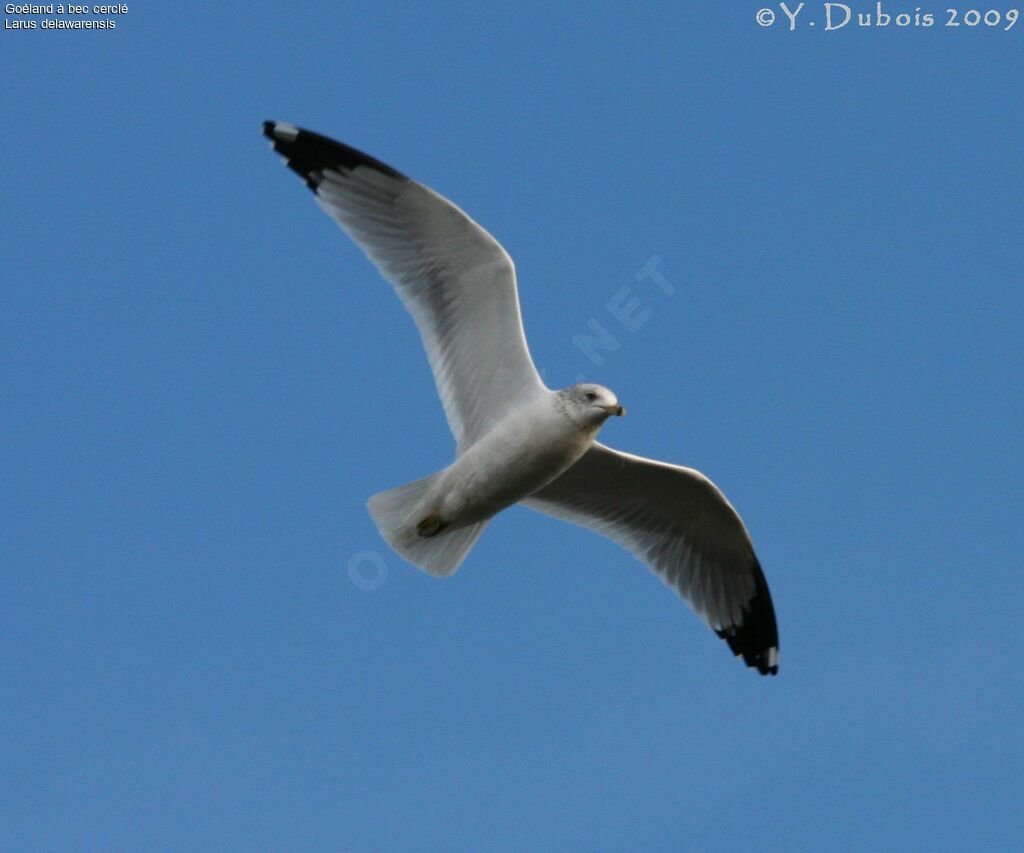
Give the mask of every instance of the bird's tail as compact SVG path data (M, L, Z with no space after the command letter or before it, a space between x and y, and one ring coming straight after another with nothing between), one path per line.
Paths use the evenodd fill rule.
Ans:
M449 576L456 571L483 531L488 520L471 525L452 529L442 527L439 532L426 536L421 535L418 525L429 518L431 510L426 498L431 486L440 475L438 473L374 495L368 500L368 509L381 535L396 552L415 566L434 576Z

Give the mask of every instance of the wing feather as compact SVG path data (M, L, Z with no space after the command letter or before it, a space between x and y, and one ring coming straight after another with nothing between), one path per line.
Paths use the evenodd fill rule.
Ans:
M713 483L697 471L619 452L598 443L557 479L521 503L552 516L592 529L619 543L644 561L684 598L696 612L748 664L764 675L778 672L778 631L770 593L747 531L737 513Z
M362 249L393 286L418 326L452 432L461 450L481 436L511 408L546 390L529 355L523 329L513 262L497 241L460 209L436 193L376 159L332 139L283 123L265 122L264 133L292 170L299 174L314 193L318 203Z

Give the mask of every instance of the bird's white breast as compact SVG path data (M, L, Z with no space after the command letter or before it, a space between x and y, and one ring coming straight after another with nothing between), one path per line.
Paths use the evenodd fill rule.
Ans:
M509 413L485 435L463 452L447 470L439 486L443 490L442 515L458 525L474 523L489 517L540 489L564 471L586 452L595 439L597 429L583 430L564 416L555 404L555 394L550 392L527 405Z

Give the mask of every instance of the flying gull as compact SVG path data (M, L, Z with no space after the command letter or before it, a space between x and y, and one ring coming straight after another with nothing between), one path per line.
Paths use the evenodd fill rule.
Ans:
M605 420L625 413L613 391L587 382L552 392L542 381L529 354L522 324L513 261L496 240L450 201L387 165L351 147L289 124L267 121L263 132L288 166L304 180L325 212L357 243L395 289L418 326L457 447L455 462L440 472L370 497L368 508L380 532L393 549L412 564L435 576L453 575L494 515L516 503L599 532L632 552L671 585L747 665L766 675L778 671L778 633L771 597L748 533L735 510L713 483L698 471L618 451L595 441Z

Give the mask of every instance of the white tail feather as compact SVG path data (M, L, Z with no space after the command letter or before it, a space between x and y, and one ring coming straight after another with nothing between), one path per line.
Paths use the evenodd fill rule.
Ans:
M368 509L381 535L396 552L415 566L434 576L449 576L455 572L483 531L488 521L454 529L444 529L435 536L423 537L418 534L416 524L431 511L425 500L428 491L439 474L435 474L374 495L368 500Z

